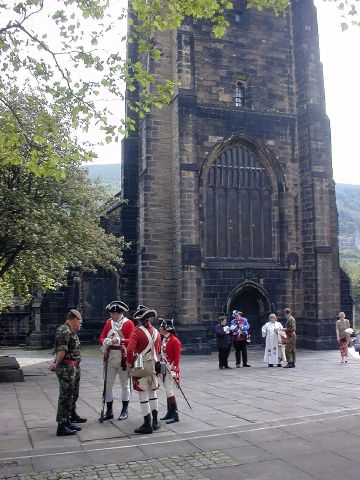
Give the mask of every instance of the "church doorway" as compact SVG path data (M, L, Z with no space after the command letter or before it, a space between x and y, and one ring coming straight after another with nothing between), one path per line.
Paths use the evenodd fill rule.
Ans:
M233 310L238 310L243 312L245 317L249 320L250 327L251 340L253 344L258 344L262 343L261 327L266 323L268 316L271 312L271 308L268 294L264 288L254 282L247 281L240 285L232 291L228 298L227 307L228 314L231 316Z

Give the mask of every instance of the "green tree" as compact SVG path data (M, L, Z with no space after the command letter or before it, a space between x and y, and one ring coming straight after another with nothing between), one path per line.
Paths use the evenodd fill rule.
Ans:
M0 119L1 145L5 147L0 155L11 155L14 161L2 167L0 179L0 309L10 303L14 294L26 297L33 289L44 291L55 288L64 283L69 268L92 271L99 267L114 271L122 262L123 237L119 239L105 232L100 225L100 217L104 210L106 196L99 186L89 181L80 163L89 155L70 136L71 129L66 120L57 112L52 112L45 100L34 96L25 96L16 91L11 93L11 108L16 114L16 119L5 108L0 106ZM42 176L33 174L26 166L32 163L34 154L38 164L51 161L61 168L61 176ZM38 129L42 124L41 141Z
M30 82L50 98L58 111L71 117L73 127L80 127L86 130L93 121L103 130L106 143L118 139L119 135L134 127L134 115L143 116L153 106L160 108L171 99L175 83L167 81L160 83L145 69L141 62L130 63L119 54L119 43L127 37L119 26L123 25L122 21L126 14L127 0L114 0L113 5L121 12L114 17L109 6L109 0L7 0L0 3L0 103L7 107L5 91L8 85L15 85L20 88ZM153 48L151 40L155 32L178 28L187 16L196 20L206 20L212 23L214 36L222 37L228 25L226 18L239 0L233 2L226 0L129 0L132 16L127 20L130 26L128 42L137 42L139 51L157 58L161 53ZM128 116L122 122L112 121L109 107L99 107L99 100L105 98L117 106L116 99L123 99L125 81L130 91L139 88L139 98L127 105ZM272 9L276 15L285 12L289 0L248 0L246 8ZM341 21L346 26L352 23L359 24L356 2L334 0L341 10ZM37 164L34 158L31 163L37 173L53 174L46 164ZM153 88L148 88L150 82Z
M354 248L352 249L346 249L340 250L340 263L342 268L346 272L350 279L351 283L351 293L354 303L356 310L359 311L360 307L360 252Z

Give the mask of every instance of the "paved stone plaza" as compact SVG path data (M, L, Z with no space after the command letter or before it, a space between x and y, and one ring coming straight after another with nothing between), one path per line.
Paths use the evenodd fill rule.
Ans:
M359 381L360 357L353 352L347 365L342 365L337 351L299 351L296 369L269 368L262 361L263 350L256 347L249 347L249 362L253 367L219 371L216 356L184 356L182 363L182 386L192 406L191 412L178 391L180 423L167 426L163 423L160 431L148 436L137 436L132 432L142 421L136 392L134 392L127 421L98 422L101 405L102 379L101 357L98 347L84 347L83 351L82 378L78 411L89 420L75 437L55 437L55 419L58 391L57 377L46 370L52 356L50 351L31 351L11 349L0 349L0 355L15 355L24 370L25 383L0 383L0 479L113 479L135 480L146 479L164 480L179 479L199 480L214 479L269 480L273 478L291 480L315 479L320 480L358 480L360 476L360 392ZM166 411L164 390L160 390L160 415ZM115 414L120 412L119 387L115 403ZM234 355L232 351L230 365L234 366Z

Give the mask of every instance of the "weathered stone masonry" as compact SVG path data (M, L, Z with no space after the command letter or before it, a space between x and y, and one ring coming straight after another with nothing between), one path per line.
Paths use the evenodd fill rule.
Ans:
M322 68L319 55L316 11L312 0L293 0L285 17L275 17L270 11L236 10L229 15L231 26L222 40L213 39L209 24L188 22L177 31L158 34L153 39L163 54L160 61L150 63L150 69L159 79L172 79L182 82L169 106L160 110L155 109L143 120L138 122L138 130L124 141L123 173L123 192L130 202L123 212L122 225L125 236L128 232L133 244L123 273L126 279L122 294L134 306L138 302L157 307L160 316L173 316L181 326L180 330L187 347L203 348L209 336L208 327L222 314L236 308L243 310L250 321L254 340L259 339L261 325L272 310L281 317L283 308L289 306L298 320L299 339L304 346L322 348L333 345L335 316L341 307L337 236L337 218L331 160L330 125L326 115ZM243 88L242 104L236 100L236 84ZM136 58L136 50L131 46L130 57Z

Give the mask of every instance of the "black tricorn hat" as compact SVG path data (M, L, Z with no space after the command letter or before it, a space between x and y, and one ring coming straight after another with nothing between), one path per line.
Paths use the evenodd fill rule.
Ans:
M157 313L155 309L151 309L143 305L139 305L136 311L133 316L133 319L136 320L143 321L147 320L151 318L157 317Z
M172 319L158 319L161 320L160 327L162 327L167 331L175 331L174 322L174 320Z
M129 310L129 308L124 302L120 301L114 301L110 303L104 308L110 312L120 312L118 313L124 312L128 312Z

